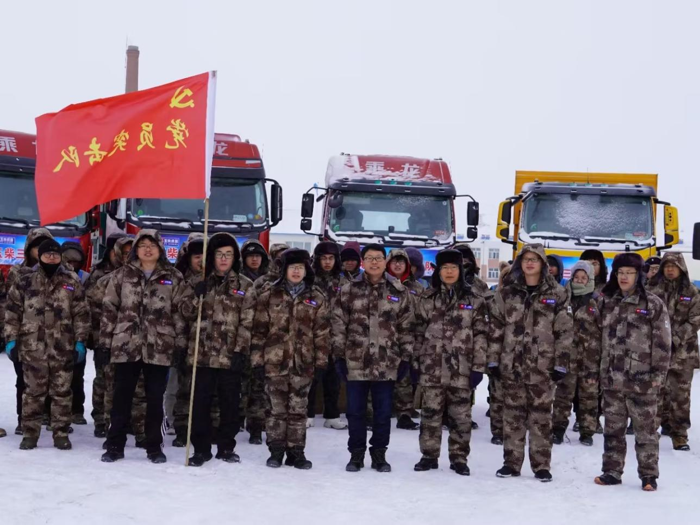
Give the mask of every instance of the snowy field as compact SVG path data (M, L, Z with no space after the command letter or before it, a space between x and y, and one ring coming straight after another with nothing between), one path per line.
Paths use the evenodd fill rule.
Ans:
M92 437L92 425L74 427L72 452L53 449L50 435L44 431L35 451L18 451L20 437L15 435L14 370L3 354L0 360L0 425L10 434L0 441L0 473L4 496L0 513L0 524L167 524L242 523L331 524L416 523L539 524L551 522L563 524L645 524L669 522L697 523L700 470L700 440L691 435L691 452L673 452L669 438L661 440L659 492L641 492L633 451L633 438L628 436L628 463L621 487L597 487L592 480L600 471L603 436L596 436L593 449L580 446L573 431L567 436L571 441L554 449L552 468L554 482L545 485L534 480L526 460L522 478L498 479L494 473L502 464L502 449L489 443L485 382L479 389L474 415L481 428L472 434L471 477L459 477L451 471L446 457L447 437L443 433L443 454L439 470L416 474L412 467L419 458L418 433L393 428L388 456L394 472L382 475L368 468L357 474L345 473L347 432L324 429L321 417L308 435L307 456L315 464L311 471L299 471L287 466L275 471L266 467L267 448L247 444L248 434L242 433L237 448L243 463L233 465L213 460L200 469L184 467L184 449L172 449L168 435L165 450L169 462L164 465L149 464L142 449L135 449L130 435L125 460L112 464L100 463L102 440ZM90 411L90 392L93 373L88 370L86 416ZM697 378L693 387L694 401L700 394ZM700 416L697 400L693 412L695 422Z

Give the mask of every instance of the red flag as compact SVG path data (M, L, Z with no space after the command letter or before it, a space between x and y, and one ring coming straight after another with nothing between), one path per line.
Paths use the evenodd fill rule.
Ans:
M209 196L214 139L215 72L209 72L145 90L68 106L57 113L42 115L36 119L37 141L36 189L41 225L60 222L83 213L94 206L119 198L182 198L203 199Z

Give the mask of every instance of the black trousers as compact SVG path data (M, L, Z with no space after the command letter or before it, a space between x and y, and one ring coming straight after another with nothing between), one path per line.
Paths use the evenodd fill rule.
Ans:
M72 414L77 415L75 414L83 415L84 413L85 394L84 385L84 378L87 360L86 358L82 363L75 363L73 373L73 377L71 385L72 395Z
M162 426L164 417L163 408L163 400L167 382L169 367L149 364L140 361L127 363L118 363L113 366L115 374L113 404L111 412L111 422L107 439L107 447L123 451L127 438L127 428L131 419L132 401L140 374L143 370L147 404L145 429L146 437L146 449L148 454L160 452L163 444Z
M219 451L233 451L236 444L235 438L240 427L239 414L242 375L227 369L199 367L197 369L193 406L191 439L196 453L211 454L212 437L211 406L215 393L218 397L220 420L217 436L217 446Z
M22 364L21 362L13 362L14 368L16 375L16 407L18 420L18 424L21 424L22 406L22 398L25 387Z
M335 419L340 417L338 403L340 392L340 380L336 371L333 359L329 356L329 362L322 379L322 383L324 402L323 415L324 419ZM311 385L309 393L307 409L307 417L311 418L315 417L316 392L317 392L318 383L315 379Z

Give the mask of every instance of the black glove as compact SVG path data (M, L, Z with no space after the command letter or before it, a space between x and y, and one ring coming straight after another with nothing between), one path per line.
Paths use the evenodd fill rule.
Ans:
M409 374L410 370L410 363L407 361L402 360L399 365L397 373L397 382L402 380Z
M265 373L264 366L256 366L258 367L253 367L251 373L251 377L256 380L261 382L264 381L265 375Z
M346 383L348 379L348 369L346 360L342 358L338 358L335 362L336 371L340 377Z
M500 368L498 365L490 365L487 369L487 374L495 379L500 379L501 375Z
M234 373L238 374L242 374L245 367L246 361L246 356L238 352L235 352L231 360L231 369Z
M326 371L326 368L316 367L314 371L314 379L317 383L321 383L323 380L324 375Z
M205 281L200 281L195 285L194 289L195 297L200 298L206 295L207 291L207 282Z
M555 369L550 375L552 380L555 382L558 382L562 380L566 376L566 372L561 371Z
M470 376L470 386L472 390L477 388L476 387L482 382L483 378L483 373L475 371L471 371Z
M110 363L110 351L106 349L102 348L96 348L94 351L94 361L97 368L102 368Z

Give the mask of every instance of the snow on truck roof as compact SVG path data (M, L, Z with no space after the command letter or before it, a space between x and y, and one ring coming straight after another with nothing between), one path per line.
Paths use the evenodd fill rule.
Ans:
M334 183L347 179L353 181L384 180L388 181L393 180L405 182L443 184L452 184L450 171L446 162L441 159L424 159L412 157L377 155L362 155L343 154L329 158L325 181L328 188Z

